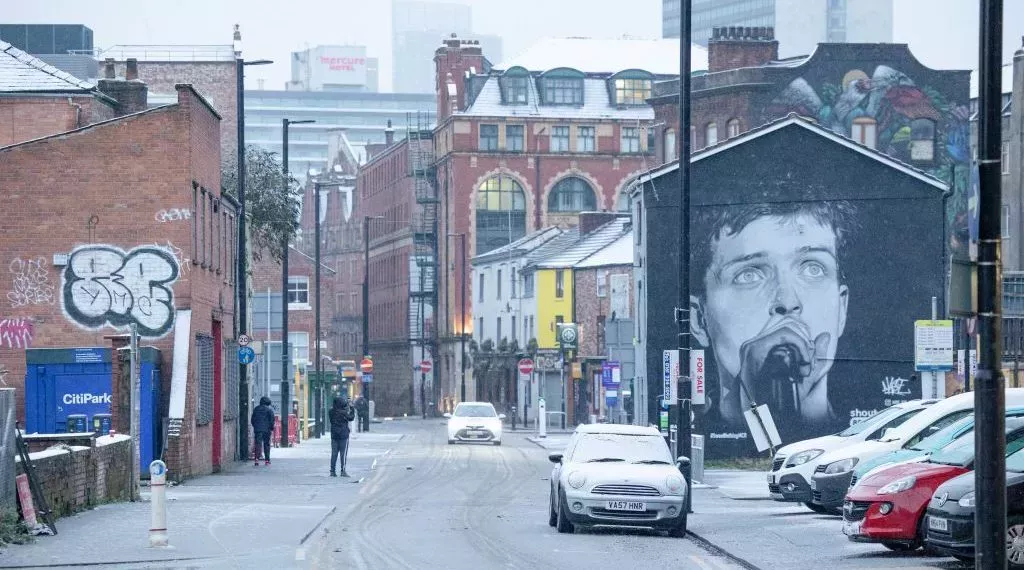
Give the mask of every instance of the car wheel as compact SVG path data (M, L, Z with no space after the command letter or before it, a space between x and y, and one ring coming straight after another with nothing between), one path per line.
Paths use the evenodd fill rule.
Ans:
M493 442L495 446L501 446L502 443L501 440L497 440Z
M830 507L823 505L812 503L804 503L806 506L816 513L825 515L834 516L842 516L842 507Z
M955 559L962 563L969 564L973 567L974 563L974 558L966 556L960 555L952 555L954 559Z
M556 527L557 523L557 514L555 508L555 502L553 496L549 491L549 519L548 524L552 527Z
M1013 569L1024 569L1024 517L1015 516L1009 518L1006 534L1006 548L1008 568Z
M448 444L451 445L455 444L455 440L453 439L448 439Z
M687 532L688 515L685 512L680 518L680 520L676 527L672 528L669 532L669 536L679 538L686 536Z
M821 514L829 514L824 506L815 504L811 502L805 502L804 505L811 510L816 513Z
M886 548L892 551L899 552L906 552L914 550L917 548L917 544L912 544L893 542L883 542L882 545Z
M560 492L559 495L558 505L556 519L556 528L559 533L570 534L574 533L574 526L568 519L566 513L568 511L568 507L564 492Z

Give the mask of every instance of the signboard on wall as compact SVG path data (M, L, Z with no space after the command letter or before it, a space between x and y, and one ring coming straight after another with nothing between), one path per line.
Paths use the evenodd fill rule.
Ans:
M954 363L953 320L917 320L915 324L915 370L920 371L929 371L948 370L953 368Z
M366 48L362 46L321 46L311 51L307 64L310 77L310 85L318 86L327 85L362 86L367 83L367 61Z

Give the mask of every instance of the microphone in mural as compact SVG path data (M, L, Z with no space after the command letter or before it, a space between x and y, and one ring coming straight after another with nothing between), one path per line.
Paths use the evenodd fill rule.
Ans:
M855 221L855 209L846 201L748 204L704 207L696 217L692 293L694 339L713 353L714 377L709 376L710 399L709 409L713 429L743 429L743 413L754 402L768 405L782 432L801 432L812 426L829 425L837 421L829 400L828 376L846 323L849 292L843 272L843 255Z

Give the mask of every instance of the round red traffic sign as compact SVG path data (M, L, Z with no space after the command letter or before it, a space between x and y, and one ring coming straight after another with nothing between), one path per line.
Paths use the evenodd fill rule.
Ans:
M360 365L360 371L364 373L373 373L373 361L368 357L366 357L361 360Z
M532 374L534 367L534 361L529 358L524 358L518 361L518 369L520 374L527 375Z
M420 371L423 373L429 373L432 369L432 365L431 361L427 360L422 360L419 365Z

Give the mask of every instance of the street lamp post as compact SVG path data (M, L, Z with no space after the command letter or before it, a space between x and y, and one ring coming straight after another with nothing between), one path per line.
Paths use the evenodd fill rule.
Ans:
M363 319L363 354L364 358L370 356L369 343L369 246L370 239L369 234L369 224L370 220L379 219L383 219L383 216L364 216L363 236L364 244L364 275L362 291L363 295L362 305ZM370 383L363 381L362 392L368 406L371 400Z
M240 31L236 24L234 36L234 51L236 60L237 174L237 195L239 207L237 215L237 248L236 305L237 325L236 338L248 332L247 311L248 288L247 284L246 199L245 189L246 175L245 161L244 112L244 66L272 64L271 60L261 60L245 61L242 56ZM240 460L245 461L249 459L248 433L249 399L247 365L239 363L239 380L238 393L239 413L237 453Z
M316 363L315 367L318 387L314 415L316 424L315 433L316 437L320 438L324 432L325 417L322 393L324 384L322 360L320 343L321 335L321 225L320 217L321 205L321 186L339 186L340 182L331 181L325 182L314 180L314 238L315 242L314 251L315 277L315 340L316 344L315 353ZM336 164L332 173L340 173L340 167Z
M283 238L282 267L282 367L281 392L281 447L288 447L288 436L289 418L291 406L290 401L288 373L289 373L288 328L288 296L289 274L289 232L286 231ZM288 130L290 125L310 123L314 120L301 120L295 121L285 118L282 122L282 151L283 191L286 199L291 190L289 167L289 156Z
M461 356L460 363L461 373L460 402L466 401L466 336L465 331L466 291L467 280L466 279L466 252L465 233L450 234L447 237L458 237L460 240L460 245L461 257L460 261L461 285L460 334L460 348Z

